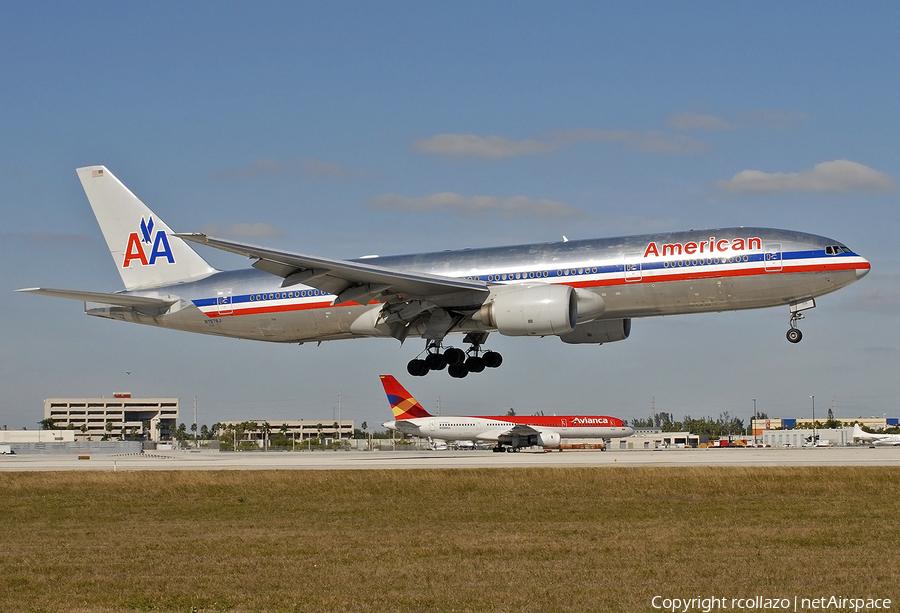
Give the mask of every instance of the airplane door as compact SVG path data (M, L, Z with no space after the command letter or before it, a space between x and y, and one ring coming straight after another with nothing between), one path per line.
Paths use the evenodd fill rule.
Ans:
M233 313L232 302L232 291L231 287L226 289L217 290L217 303L219 315L229 315Z
M773 243L764 245L765 270L768 272L774 272L781 271L783 267L781 244L779 243Z
M626 256L624 266L624 275L626 282L640 281L642 278L642 273L641 254L631 254L633 255Z
M562 430L565 431L567 430L567 421L564 417L561 421L562 425Z
M430 429L432 432L436 430L436 424L434 419L431 419L430 422Z

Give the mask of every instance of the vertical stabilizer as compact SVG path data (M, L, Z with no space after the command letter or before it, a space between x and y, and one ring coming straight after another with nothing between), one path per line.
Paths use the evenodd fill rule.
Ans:
M171 229L104 166L88 166L76 170L126 289L130 290L153 287L201 278L217 271L211 266L181 239L171 235Z
M390 403L396 420L403 420L431 416L399 383L392 375L381 375L380 377L389 402Z

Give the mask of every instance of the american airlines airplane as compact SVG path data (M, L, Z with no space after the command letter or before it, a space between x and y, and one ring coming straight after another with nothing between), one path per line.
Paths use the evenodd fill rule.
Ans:
M403 343L410 336L425 339L425 349L407 365L409 374L419 376L446 368L453 378L501 365L501 355L484 347L490 333L512 336L554 336L569 344L603 344L629 338L633 318L786 306L791 314L787 340L797 344L802 336L796 324L815 303L815 298L851 284L869 273L870 263L837 240L795 231L746 227L592 239L343 260L272 249L193 233L175 233L104 166L89 166L76 170L126 289L113 293L29 287L18 291L82 300L88 315L206 334L285 343L297 343L356 338L391 337ZM211 267L187 242L204 245L253 258L252 268L224 272ZM444 345L447 336L461 334L467 350Z
M381 380L396 420L382 423L386 429L425 438L435 437L444 440L476 440L497 442L492 451L499 452L514 452L523 447L536 446L547 448L559 448L561 438L591 438L610 439L630 436L635 432L621 420L613 417L576 415L569 416L435 416L428 413L392 375L381 375Z

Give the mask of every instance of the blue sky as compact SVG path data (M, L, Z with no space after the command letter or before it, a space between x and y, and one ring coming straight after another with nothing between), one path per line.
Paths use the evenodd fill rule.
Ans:
M447 413L580 412L645 418L653 406L681 418L731 413L747 419L754 403L772 416L806 416L814 394L819 412L834 406L837 416L900 414L897 229L900 124L897 120L900 6L893 2L609 3L310 3L300 2L132 3L94 2L90 4L6 3L0 23L0 257L0 426L36 428L44 397L110 395L115 391L182 398L186 424L196 395L201 425L225 419L334 419L339 395L343 416L374 424L389 417L377 374L395 373L426 407ZM121 284L73 169L103 163L177 231L198 231L331 257L397 253L733 225L759 225L808 231L841 240L872 261L873 271L859 284L822 298L802 323L803 343L787 344L788 309L635 320L629 340L599 347L570 347L554 339L490 338L506 358L502 368L458 381L440 373L412 379L404 366L421 348L421 341L366 340L287 347L192 335L85 317L80 303L16 294L15 288L41 286L114 292ZM245 266L243 258L206 250L201 254L220 269Z

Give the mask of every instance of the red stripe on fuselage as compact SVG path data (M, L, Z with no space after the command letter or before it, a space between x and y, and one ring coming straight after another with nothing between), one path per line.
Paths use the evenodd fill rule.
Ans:
M700 265L686 267L691 272L682 272L676 268L677 272L670 272L671 268L660 271L656 269L646 270L641 278L630 281L621 276L617 278L612 277L596 281L589 281L565 283L573 287L601 287L623 285L637 285L643 283L656 283L710 278L739 277L750 277L764 275L774 275L811 272L858 270L870 270L870 263L823 264L787 265L777 270L766 270L764 266L743 267L735 269L723 270L702 271ZM740 266L739 263L732 266Z
M848 262L832 264L819 263L792 265L784 265L780 270L766 270L765 265L744 266L740 263L731 264L733 269L702 270L700 265L673 269L655 269L647 270L645 275L632 281L625 279L624 273L600 279L567 282L557 284L580 288L597 288L624 285L638 285L644 283L660 283L698 279L748 277L811 272L860 270L869 270L872 266L867 262ZM245 308L231 303L232 313L218 314L217 317L226 317L275 313L353 306L360 306L355 301L336 304L326 301L320 301L313 303L274 304L265 306ZM218 313L218 305L212 305L204 312L209 314ZM376 300L368 304L377 304Z
M566 428L575 429L579 428L618 427L624 427L623 420L607 416L583 415L572 415L570 416L477 416L462 416L466 418L496 421L500 425L512 424L554 428Z

